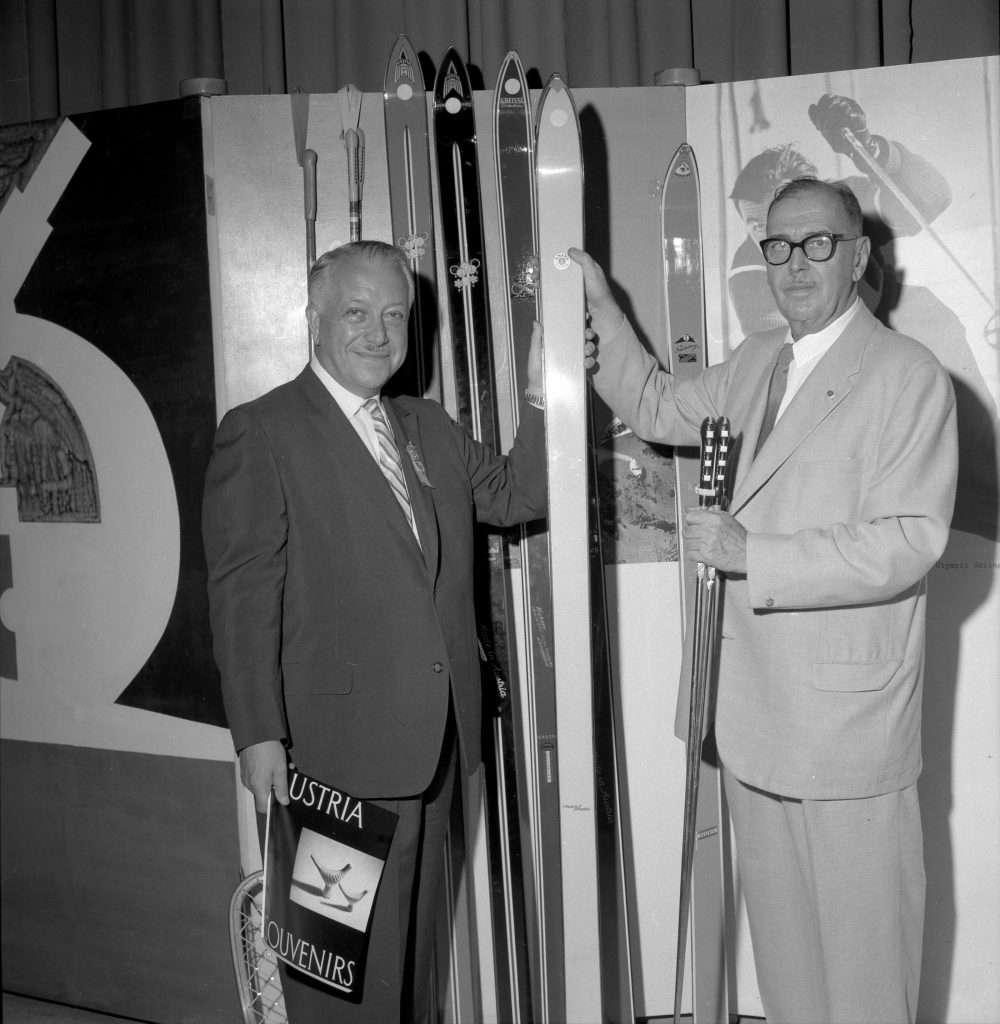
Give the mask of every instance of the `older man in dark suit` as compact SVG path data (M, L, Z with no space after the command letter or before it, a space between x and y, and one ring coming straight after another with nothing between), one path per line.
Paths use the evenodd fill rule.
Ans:
M376 800L400 816L376 907L363 1003L353 1007L290 971L283 972L291 1022L334 1021L424 1020L428 1011L432 942L448 812L458 763L470 774L479 763L481 702L480 656L473 607L473 520L501 526L540 517L545 503L540 331L533 337L526 406L511 454L499 456L470 438L437 404L423 399L383 397L382 388L405 359L413 283L406 258L382 242L358 242L324 253L310 271L307 317L315 355L295 379L228 413L219 428L206 484L204 518L212 625L226 708L245 783L263 812L270 794L287 803L289 759L301 770L361 798Z

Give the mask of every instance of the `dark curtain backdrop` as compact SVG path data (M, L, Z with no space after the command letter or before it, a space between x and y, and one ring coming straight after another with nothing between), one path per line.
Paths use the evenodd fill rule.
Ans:
M454 45L470 65L476 87L491 88L505 52L517 49L535 87L558 71L571 87L651 85L657 69L695 66L706 83L988 55L999 51L1000 37L996 0L0 0L0 125L175 98L182 78L225 78L230 94L334 92L350 82L363 91L381 91L386 58L398 33L406 33L430 73L448 46Z

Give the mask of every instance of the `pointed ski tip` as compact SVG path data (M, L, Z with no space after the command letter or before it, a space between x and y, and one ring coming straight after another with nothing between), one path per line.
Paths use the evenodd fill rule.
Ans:
M539 111L549 110L546 115L555 127L561 127L577 117L577 109L575 100L572 93L558 73L553 73L548 80L543 90L539 103Z
M383 86L384 97L396 96L403 101L410 99L415 91L421 93L425 91L424 77L416 51L405 34L400 34L391 50L387 61Z
M439 83L443 90L442 95L446 95L451 90L461 94L467 91L464 83L468 80L466 65L454 47L449 46L437 68L435 92Z
M503 61L499 69L495 85L495 104L502 104L512 97L526 97L528 93L528 88L523 66L516 51L509 51Z
M408 37L404 34L400 34L396 39L390 53L390 63L395 63L401 56L412 60L416 60L416 51Z
M680 144L670 162L664 184L672 178L690 178L697 181L698 169L693 147L689 143L685 142Z

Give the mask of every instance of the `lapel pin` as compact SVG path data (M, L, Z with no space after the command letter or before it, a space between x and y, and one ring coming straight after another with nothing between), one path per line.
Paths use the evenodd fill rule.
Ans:
M431 488L434 486L430 481L420 453L412 439L407 441L406 449L418 478L423 486Z

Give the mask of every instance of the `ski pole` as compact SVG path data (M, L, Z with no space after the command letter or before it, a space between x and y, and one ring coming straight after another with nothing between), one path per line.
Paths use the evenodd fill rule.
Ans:
M365 147L364 132L359 128L360 112L363 94L353 85L347 85L338 92L340 107L343 139L347 153L347 164L349 195L350 242L361 240L361 214L362 194L365 166Z
M303 190L304 214L306 229L306 243L307 273L316 259L316 240L315 227L317 207L317 190L316 175L317 155L315 151L306 148L309 104L309 94L300 89L291 94L293 126L297 162L303 170Z
M851 129L844 127L841 131L842 136L859 159L863 161L871 173L879 182L897 201L926 235L934 241L945 256L955 266L990 309L995 311L994 303L979 284L962 264L916 206L871 155L861 144Z
M682 840L681 874L674 998L674 1024L679 1024L689 923L696 834L696 820L702 751L711 686L715 673L719 608L718 593L723 579L715 568L699 562L697 568L692 634L692 652L689 713L686 753L685 794ZM701 426L701 452L698 494L699 507L724 510L727 503L725 493L730 442L730 425L728 419L721 417L716 420L706 417Z

